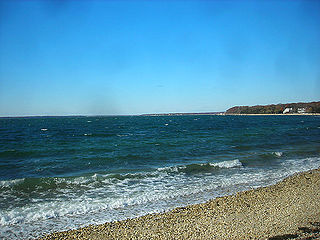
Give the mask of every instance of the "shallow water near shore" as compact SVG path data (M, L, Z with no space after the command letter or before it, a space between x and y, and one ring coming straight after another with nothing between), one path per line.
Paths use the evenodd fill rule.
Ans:
M139 216L153 212L160 212L184 205L203 202L212 198L252 188L273 184L294 173L320 167L320 116L147 116L95 117L42 117L20 118L0 118L0 237L14 239L37 237L45 233Z

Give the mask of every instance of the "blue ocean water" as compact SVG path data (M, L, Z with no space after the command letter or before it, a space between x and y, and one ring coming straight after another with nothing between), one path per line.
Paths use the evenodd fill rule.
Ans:
M16 239L36 237L46 233L138 216L153 212L159 212L188 204L204 202L210 199L248 189L273 184L294 173L320 167L320 116L195 116L136 116L48 117L0 118L0 238Z

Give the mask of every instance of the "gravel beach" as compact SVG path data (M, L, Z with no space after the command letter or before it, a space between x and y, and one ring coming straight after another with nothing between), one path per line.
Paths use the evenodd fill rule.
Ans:
M157 214L151 214L133 219L129 219L122 221L107 223L100 225L92 225L84 228L51 234L40 239L55 239L320 239L320 169L310 171L293 175L274 185L238 193L234 195L217 198L206 203L193 205L175 209L168 212Z

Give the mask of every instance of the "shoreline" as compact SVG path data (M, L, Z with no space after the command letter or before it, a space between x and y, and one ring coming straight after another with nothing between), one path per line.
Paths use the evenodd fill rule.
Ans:
M320 114L320 113L311 113L301 114L295 113L291 113L289 114L223 114L226 116L319 116Z
M320 168L292 175L274 185L241 192L231 195L217 198L204 203L196 204L178 208L162 213L150 214L136 218L96 225L91 225L82 228L49 234L40 239L46 240L53 239L290 239L301 239L305 236L315 236L320 238Z
M307 113L301 114L297 113L279 114L237 114L218 112L220 113L181 113L149 114L143 114L121 115L37 115L15 116L0 116L0 119L10 119L15 118L19 119L30 118L59 118L86 117L137 117L153 117L174 116L319 116L320 114L320 113Z

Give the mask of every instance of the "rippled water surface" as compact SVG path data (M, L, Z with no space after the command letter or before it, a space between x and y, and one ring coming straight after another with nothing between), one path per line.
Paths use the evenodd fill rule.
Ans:
M45 233L137 216L152 212L157 212L188 204L203 202L211 198L255 187L270 185L293 173L320 167L320 116L141 116L127 116L125 117L43 117L21 118L0 118L0 237L14 239L37 237Z

